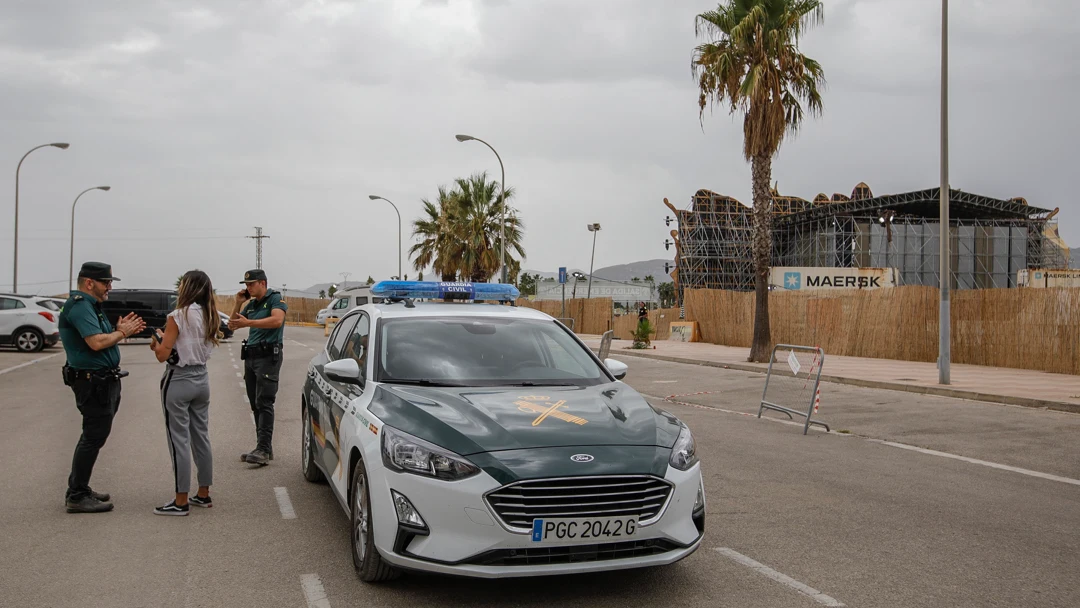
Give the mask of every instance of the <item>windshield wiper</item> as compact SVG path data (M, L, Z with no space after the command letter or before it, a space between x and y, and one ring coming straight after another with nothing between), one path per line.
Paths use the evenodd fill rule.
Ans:
M433 387L463 387L463 384L438 381L434 381L426 379L392 379L381 381L385 384L411 385Z
M513 386L532 387L547 386L564 387L577 386L576 384L567 382L552 382L540 381L538 382L526 381L515 383L509 383L505 386Z

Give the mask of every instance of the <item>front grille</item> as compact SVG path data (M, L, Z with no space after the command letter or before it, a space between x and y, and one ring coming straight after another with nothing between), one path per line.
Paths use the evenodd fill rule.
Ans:
M507 485L490 493L485 497L490 507L507 527L517 532L529 533L536 518L568 518L636 516L640 525L648 525L660 516L672 490L671 484L659 478L648 476L604 476L530 480Z
M587 545L493 550L470 558L465 563L472 565L499 566L519 566L560 564L605 561L648 556L660 554L680 548L680 546L667 540L656 539Z

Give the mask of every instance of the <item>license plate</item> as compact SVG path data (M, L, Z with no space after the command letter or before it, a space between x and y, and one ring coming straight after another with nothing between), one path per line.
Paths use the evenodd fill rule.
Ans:
M551 544L596 544L631 539L637 532L638 526L636 517L605 517L601 518L557 518L533 519L532 541L536 543Z

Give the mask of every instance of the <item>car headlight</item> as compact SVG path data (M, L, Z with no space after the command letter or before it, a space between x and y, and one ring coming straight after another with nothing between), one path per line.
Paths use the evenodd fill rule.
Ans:
M696 452L695 443L691 433L687 426L683 426L673 447L669 462L672 467L682 471L686 471L699 461Z
M384 465L392 470L427 476L445 480L458 480L467 478L480 472L480 469L457 454L391 427L382 426L382 454Z

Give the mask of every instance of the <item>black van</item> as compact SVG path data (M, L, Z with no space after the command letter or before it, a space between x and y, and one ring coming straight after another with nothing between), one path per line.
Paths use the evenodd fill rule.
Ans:
M109 321L115 326L118 319L132 312L143 318L146 323L146 329L135 337L148 338L154 329L164 329L168 314L176 308L177 296L177 291L148 289L114 289L109 292L109 298L101 304Z

